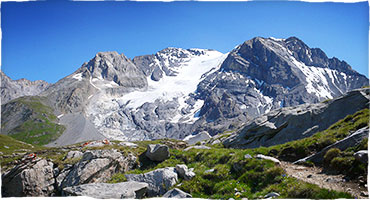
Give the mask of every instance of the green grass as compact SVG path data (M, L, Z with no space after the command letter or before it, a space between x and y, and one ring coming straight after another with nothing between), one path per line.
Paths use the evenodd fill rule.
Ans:
M238 149L214 148L207 150L190 149L188 152L181 149L170 149L170 158L160 163L151 161L145 157L146 145L153 142L138 142L139 146L135 151L139 156L140 168L124 173L116 173L108 183L116 183L126 181L125 174L140 174L166 167L174 167L178 164L186 164L189 168L193 168L196 175L193 179L187 181L180 178L176 187L191 194L195 198L218 199L227 199L231 198L238 199L244 198L253 199L257 199L274 190L280 193L282 198L295 198L299 197L314 198L322 198L326 199L333 198L351 198L350 194L341 193L320 188L315 185L311 185L286 176L284 170L279 166L268 160L248 159L243 158L246 154L255 155L259 153L259 149L248 149L244 150ZM296 189L288 189L293 186L300 188L300 192ZM159 140L165 144L167 140ZM176 143L172 139L170 143ZM213 169L213 172L206 171Z
M44 145L49 143L55 140L64 132L65 128L64 126L57 124L57 117L53 113L52 108L43 104L42 101L43 99L39 97L22 97L12 102L17 103L27 107L32 113L27 119L24 123L16 127L9 132L9 136L21 141L31 144L38 145Z
M369 109L364 109L352 115L347 116L343 119L334 124L327 129L316 133L310 137L299 140L289 142L284 144L267 147L256 148L260 153L270 155L286 161L295 161L320 151L327 146L332 144L348 136L355 131L369 125ZM323 163L317 165L323 166L328 170L343 174L351 178L361 175L365 176L367 173L367 167L353 159L353 155L356 151L363 150L367 150L368 139L366 137L358 146L349 148L347 150L340 152L336 151L336 155L324 160ZM312 166L309 161L307 165Z
M343 119L334 124L324 131L318 132L311 136L306 138L286 143L279 145L272 146L267 148L264 147L258 148L259 152L266 154L274 155L274 156L287 161L295 161L310 155L321 150L327 146L346 137L351 133L361 128L365 127L369 125L369 109L365 109L360 111L359 111L352 115L349 115Z

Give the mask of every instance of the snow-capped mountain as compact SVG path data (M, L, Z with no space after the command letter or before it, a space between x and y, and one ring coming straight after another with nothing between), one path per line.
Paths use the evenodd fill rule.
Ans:
M136 57L133 61L138 67L142 69L147 79L148 85L147 89L143 90L138 90L122 95L111 94L106 92L102 93L86 107L86 114L101 132L120 139L129 140L136 139L134 140L161 138L168 135L171 130L179 133L178 129L168 129L174 126L190 127L199 117L199 113L200 109L203 105L203 100L199 99L194 99L192 96L195 92L200 81L204 79L206 74L211 70L216 70L227 56L215 50L167 48L153 55ZM174 135L178 135L178 133L172 133Z
M351 68L347 63L336 58L328 58L323 51L317 48L310 48L295 36L285 39L265 38L257 37L240 44L228 53L221 53L215 50L199 49L166 48L152 55L139 56L132 59L116 52L100 52L91 60L80 67L77 71L55 83L42 93L53 105L59 118L64 122L73 121L64 119L84 118L87 122L82 125L84 130L92 130L96 133L110 139L131 140L144 140L168 137L178 139L190 138L198 133L205 131L212 135L228 130L237 128L246 121L278 108L308 103L315 103L339 96L349 91L369 84L368 79ZM72 138L73 134L66 123L68 136L63 135L59 138Z

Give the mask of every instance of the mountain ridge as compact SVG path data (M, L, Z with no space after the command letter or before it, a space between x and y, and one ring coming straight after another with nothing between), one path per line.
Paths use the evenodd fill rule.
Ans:
M131 59L116 52L100 52L74 72L49 87L40 94L52 102L57 116L63 121L63 115L78 114L95 126L97 130L107 138L125 140L143 140L165 138L183 139L203 131L207 132L212 136L240 126L244 122L275 109L309 103L316 103L339 96L353 89L368 85L368 79L351 68L347 63L336 58L328 58L320 48L310 48L302 41L295 37L283 39L256 37L242 43L229 52L224 54L212 49L186 49L169 47L150 55L137 56Z

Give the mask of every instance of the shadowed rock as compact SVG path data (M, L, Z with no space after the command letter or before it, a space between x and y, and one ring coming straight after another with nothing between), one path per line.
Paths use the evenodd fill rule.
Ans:
M126 198L139 199L143 198L147 190L148 184L146 183L130 181L131 182L125 182L112 184L104 183L96 183L79 185L77 186L67 187L63 189L65 195L76 196L86 196L101 199L122 199Z

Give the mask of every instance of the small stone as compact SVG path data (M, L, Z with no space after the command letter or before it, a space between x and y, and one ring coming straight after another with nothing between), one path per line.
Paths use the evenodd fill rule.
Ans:
M274 198L279 196L281 195L275 192L272 192L264 196L265 199L270 198Z
M213 173L214 171L214 169L210 169L208 170L207 170L203 173Z
M359 194L364 197L368 197L368 195L369 197L368 192L363 191Z
M306 177L308 178L312 178L312 175L310 174Z
M245 157L243 158L248 159L252 159L252 156L249 154L247 154L243 156Z

